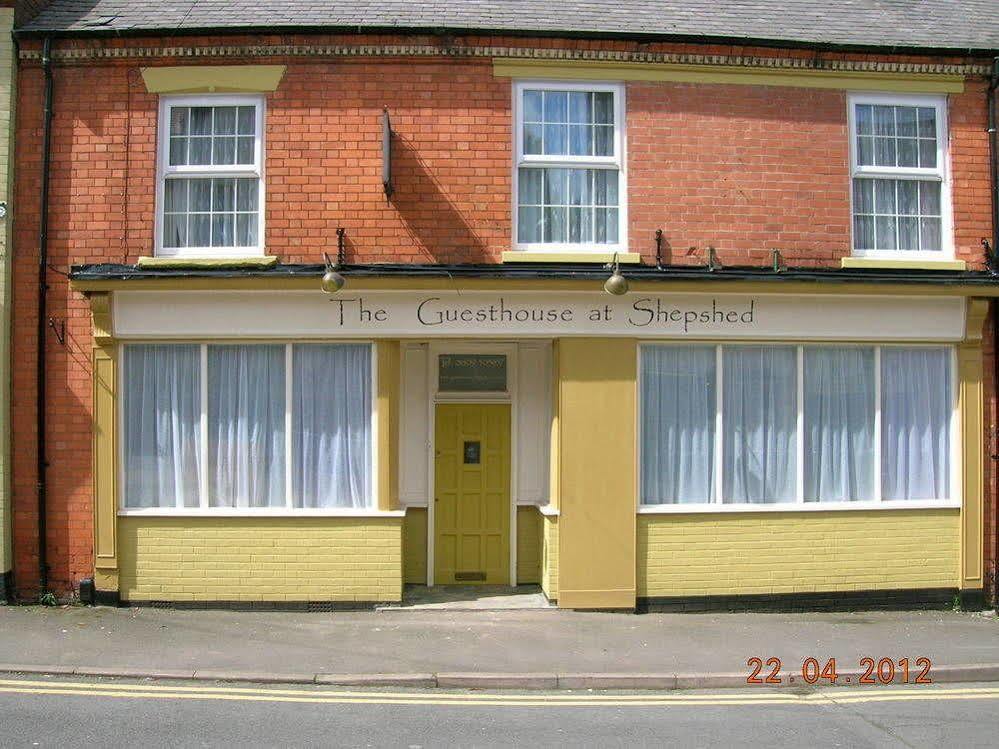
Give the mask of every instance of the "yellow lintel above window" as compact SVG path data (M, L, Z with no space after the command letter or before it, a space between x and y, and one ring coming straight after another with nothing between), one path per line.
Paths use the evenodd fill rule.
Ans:
M502 262L507 263L608 263L614 260L615 253L609 252L562 252L506 251L502 254ZM617 259L620 264L636 264L641 262L641 256L637 253L617 253Z
M258 93L275 91L280 82L287 66L282 65L256 65L210 66L189 65L168 67L145 67L140 70L148 92L162 94L185 93Z
M860 269L860 268L881 269L930 270L951 271L964 271L968 268L966 262L961 260L908 259L872 258L850 257L841 259L841 268Z
M493 58L494 75L498 77L551 79L558 80L603 80L757 85L912 93L960 93L965 89L963 76L950 74L907 73L740 66L730 65L652 63L529 60L512 58Z

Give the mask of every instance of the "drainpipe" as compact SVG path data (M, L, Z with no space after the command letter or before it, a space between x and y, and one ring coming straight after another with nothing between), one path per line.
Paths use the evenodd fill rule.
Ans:
M46 349L47 327L47 298L49 185L50 179L53 84L51 61L51 38L46 37L43 44L42 65L44 76L44 104L39 225L38 242L39 250L38 283L37 357L36 390L37 394L36 407L37 441L36 445L37 471L39 595L48 593L47 526L46 508L47 504L46 480L48 467L46 439L47 426L46 411L46 386L47 374Z
M999 270L996 266L996 259L999 255L999 138L997 116L997 89L999 89L999 57L994 58L987 95L989 147L989 157L991 172L992 201L992 234L991 255L989 265L994 274L999 274ZM994 388L999 388L999 301L993 299L992 306ZM992 589L993 605L999 608L999 565L994 558L992 565ZM999 459L998 450L993 450L993 476L999 467ZM999 542L999 529L994 529L993 549L994 553ZM993 440L999 440L998 423L992 423ZM999 396L994 391L993 396L994 401ZM999 501L999 496L994 496L994 501ZM999 419L999 410L995 413Z

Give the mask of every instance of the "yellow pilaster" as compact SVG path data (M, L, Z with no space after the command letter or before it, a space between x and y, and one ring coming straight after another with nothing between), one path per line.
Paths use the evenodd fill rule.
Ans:
M393 510L398 508L399 412L400 382L400 345L398 340L378 340L376 344L377 389L376 396L377 420L377 505L379 510Z
M116 375L118 356L118 347L112 333L111 322L111 295L107 293L91 293L90 299L93 327L93 475L95 582L98 591L118 592L118 584L116 472Z
M559 502L558 537L558 606L569 608L633 608L636 600L636 399L637 344L634 339L608 338L566 338L559 340L557 381Z
M960 584L963 598L970 592L982 591L983 586L983 561L984 425L982 332L989 305L986 300L970 299L968 305L966 339L958 348L959 405L961 418L963 500L961 518Z

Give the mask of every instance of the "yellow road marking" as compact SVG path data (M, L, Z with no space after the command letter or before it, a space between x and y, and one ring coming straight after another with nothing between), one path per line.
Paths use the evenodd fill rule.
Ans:
M898 689L859 692L855 690L828 690L798 694L776 693L750 694L742 693L618 695L603 695L455 694L443 694L274 689L259 689L239 687L172 686L4 680L0 680L0 693L98 697L291 703L460 706L561 707L627 707L786 705L804 706L894 701L967 700L999 700L999 688L946 688Z

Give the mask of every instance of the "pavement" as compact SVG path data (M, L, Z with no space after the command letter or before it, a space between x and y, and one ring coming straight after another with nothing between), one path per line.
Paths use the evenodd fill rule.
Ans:
M415 609L313 613L136 608L0 606L0 672L339 685L461 688L596 689L707 689L746 686L750 657L762 659L761 679L770 673L778 657L781 663L773 686L801 687L803 662L812 657L822 666L835 657L839 686L856 683L864 672L862 658L891 659L895 665L894 684L903 681L900 659L908 658L910 682L916 678L916 658L928 658L933 682L999 682L999 620L992 614L930 611L895 612L766 614L636 614L563 611L556 609L516 610L439 610Z

